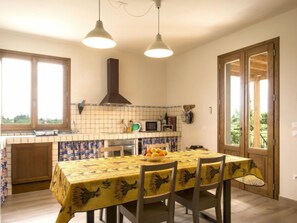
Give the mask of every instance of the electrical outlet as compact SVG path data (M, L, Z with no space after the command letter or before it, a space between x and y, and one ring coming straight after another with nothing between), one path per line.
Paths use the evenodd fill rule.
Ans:
M294 174L293 176L293 180L296 180L297 182L297 174Z

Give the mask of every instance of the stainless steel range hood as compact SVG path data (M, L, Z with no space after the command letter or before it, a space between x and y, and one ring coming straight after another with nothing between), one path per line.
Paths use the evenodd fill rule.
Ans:
M112 104L117 105L124 105L131 104L131 102L130 102L121 95L119 93L119 59L109 58L107 61L107 94L100 103L100 105L108 105Z

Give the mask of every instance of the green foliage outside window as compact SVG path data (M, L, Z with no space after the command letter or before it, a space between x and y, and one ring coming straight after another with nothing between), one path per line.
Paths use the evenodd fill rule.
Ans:
M6 118L2 116L2 123L5 124L29 124L31 123L31 119L30 119L29 115L19 115L13 118ZM59 124L63 123L63 120L61 119L45 119L41 118L37 121L41 124Z
M239 145L240 141L240 115L238 111L237 111L232 115L231 120L231 144L234 145ZM267 113L261 113L260 118L260 140L261 144L260 147L263 148L267 148L268 124L267 126L268 121L267 117ZM253 126L254 120L254 112L252 109L250 112L250 137L249 141L250 143L250 147L254 147L254 124Z

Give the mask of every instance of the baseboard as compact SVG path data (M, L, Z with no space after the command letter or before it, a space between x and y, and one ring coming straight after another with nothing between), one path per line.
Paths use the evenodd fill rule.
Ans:
M35 182L20 184L13 184L12 187L12 194L16 194L20 193L36 191L40 190L49 189L50 183L52 181L48 180L50 181L45 181Z

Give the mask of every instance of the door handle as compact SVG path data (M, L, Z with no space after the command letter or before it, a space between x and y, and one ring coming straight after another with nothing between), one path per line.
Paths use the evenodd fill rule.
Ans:
M240 132L240 136L242 136L242 127L238 128L234 128L234 130L239 130Z
M242 131L242 127L238 128L234 128L234 130L238 130Z

